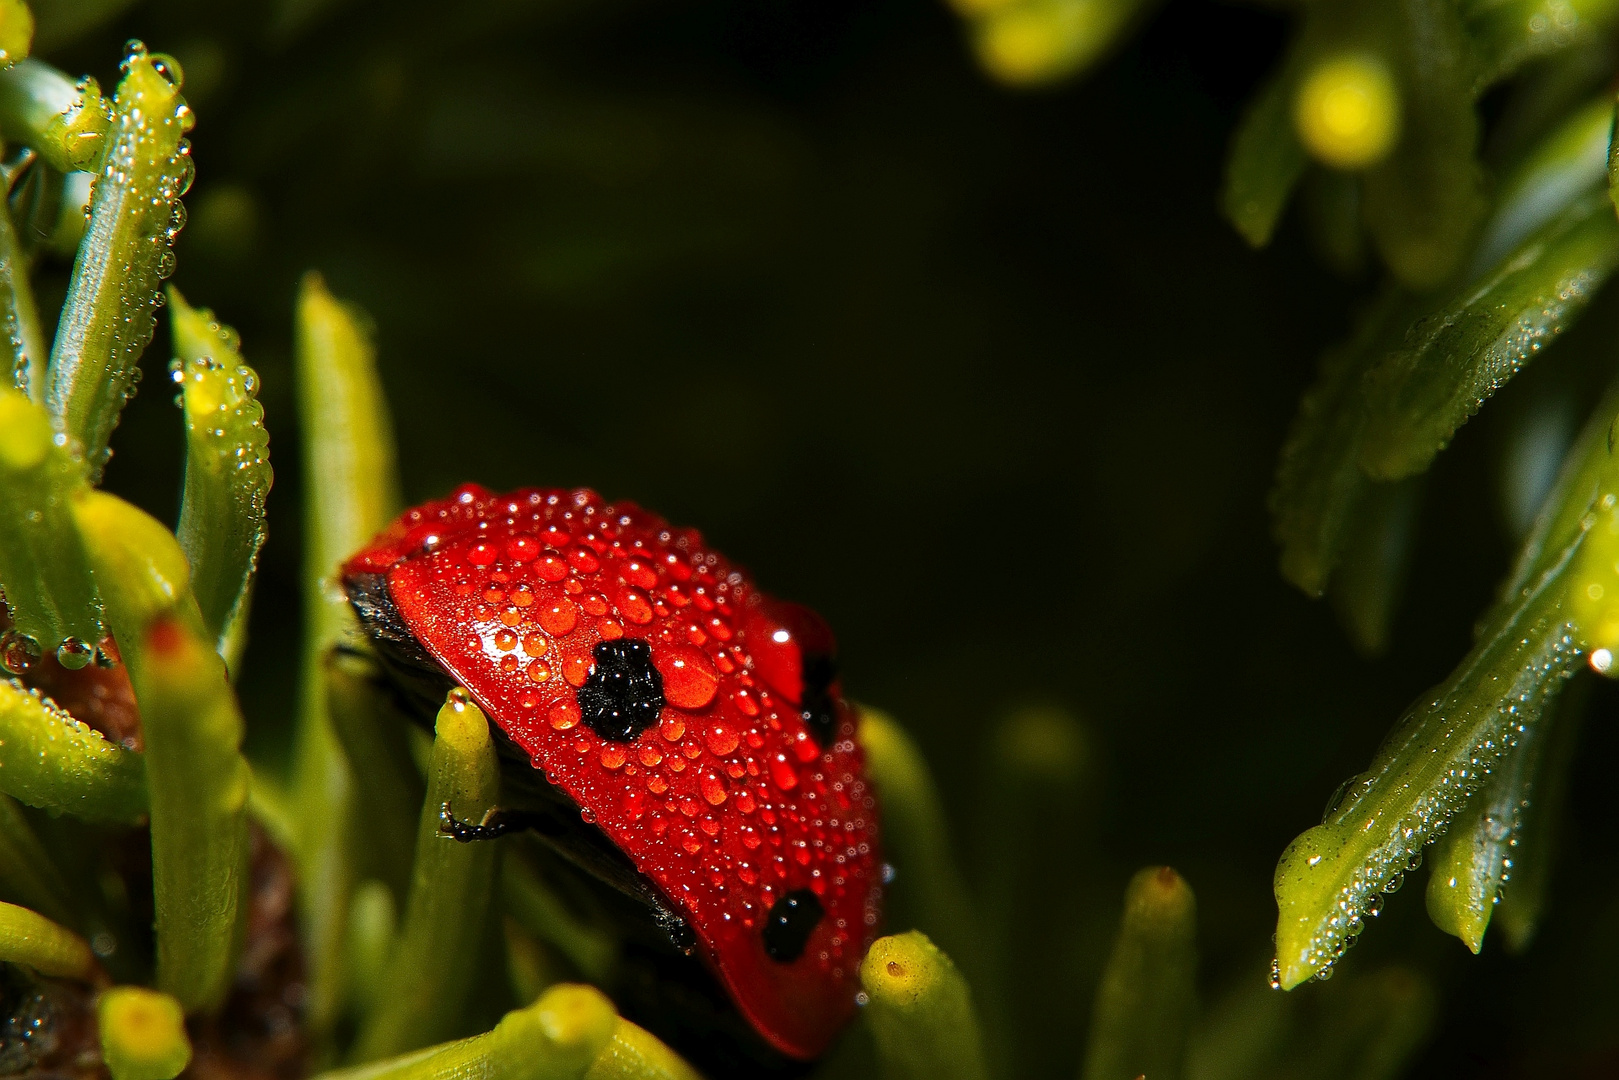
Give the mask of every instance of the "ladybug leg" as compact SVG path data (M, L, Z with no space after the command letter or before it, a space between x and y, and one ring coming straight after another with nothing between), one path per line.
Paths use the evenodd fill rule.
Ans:
M488 812L480 822L461 821L453 815L450 804L446 801L441 808L439 834L451 837L462 843L495 839L512 832L518 832L537 827L545 819L544 815L532 811L500 809L496 808Z

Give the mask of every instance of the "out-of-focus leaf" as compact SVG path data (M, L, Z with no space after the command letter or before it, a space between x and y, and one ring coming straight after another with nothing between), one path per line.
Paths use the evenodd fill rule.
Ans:
M56 426L81 446L92 478L98 477L109 454L107 444L124 405L134 391L139 360L154 331L160 284L174 269L173 241L185 221L181 197L190 186L194 168L184 136L194 120L179 91L177 66L138 47L128 56L115 103L114 125L102 176L94 188L86 237L79 250L52 351L46 400Z
M1572 323L1619 262L1619 224L1605 196L1592 191L1542 228L1483 281L1462 291L1414 328L1403 347L1384 358L1367 376L1367 425L1359 458L1373 476L1394 480L1423 470L1481 404Z
M1184 1073L1186 1045L1195 1013L1196 944L1195 939L1195 899L1185 880L1170 867L1149 867L1137 873L1127 887L1122 923L1097 996L1082 1080L1113 1080L1143 1076L1179 1080Z
M13 222L9 206L0 198L0 368L9 368L11 372L10 385L36 403L42 400L46 370L47 348L44 342L29 274L29 261ZM0 387L6 383L0 375Z
M1234 134L1227 158L1221 200L1222 212L1249 244L1259 248L1268 244L1288 200L1308 161L1293 126L1292 107L1294 80L1286 71L1276 76L1256 94Z
M1431 1030L1437 1006L1435 990L1418 972L1401 967L1387 967L1360 975L1343 975L1305 995L1278 995L1254 979L1225 995L1200 1025L1188 1060L1188 1080L1392 1080L1404 1074Z
M1115 42L1147 0L1013 0L1011 3L983 4L971 37L980 63L991 76L1011 86L1033 86L1054 83L1090 68Z
M1474 91L1478 93L1515 72L1526 63L1599 38L1612 23L1619 6L1614 0L1476 0L1461 7L1477 62Z
M909 919L959 952L970 954L961 963L976 971L980 942L974 928L970 901L943 826L943 810L933 778L918 748L894 719L877 710L864 706L860 708L860 739L866 752L868 772L884 810L885 841L897 875L890 895L902 919Z
M26 58L30 50L34 33L34 18L28 4L22 0L0 0L0 64L9 65Z
M1321 596L1340 560L1347 532L1370 482L1357 461L1364 424L1363 377L1409 324L1415 304L1395 290L1386 290L1359 322L1351 340L1324 355L1316 384L1305 394L1282 450L1270 503L1274 534L1281 548L1281 570L1285 577L1311 596Z
M1275 873L1275 893L1279 908L1276 983L1288 989L1332 967L1364 926L1363 918L1381 909L1384 894L1395 891L1420 861L1422 849L1460 816L1487 776L1512 750L1580 662L1583 652L1569 621L1564 594L1579 538L1474 648L1445 682L1425 695L1396 726L1367 771L1347 784L1321 825L1302 834L1285 850Z
M114 1080L173 1080L191 1061L192 1047L185 1028L185 1017L181 1004L168 994L133 986L121 986L107 990L98 1001L98 1022L103 1058Z
M175 289L169 290L176 357L170 371L182 391L187 431L185 486L177 534L192 569L192 588L206 625L233 676L238 671L241 651L245 644L246 619L259 552L265 539L265 502L273 479L262 407L257 400L258 376L242 362L237 333L217 321L209 310L192 309Z
M1342 626L1356 647L1365 655L1378 656L1387 649L1414 535L1421 490L1420 477L1400 481L1369 483L1347 530L1340 565L1330 581L1329 592Z
M328 704L333 728L349 761L365 762L365 768L355 770L354 781L358 804L364 807L366 844L354 854L362 876L374 877L388 887L397 906L403 908L408 896L425 787L408 745L413 720L399 710L374 659L334 651L327 659Z
M74 911L76 898L46 849L25 818L18 803L9 796L0 795L0 898L35 910L58 922L78 924Z
M1472 98L1473 76L1465 31L1451 0L1394 0L1396 16L1390 40L1398 44L1397 57L1404 104L1403 135L1393 154L1365 173L1365 217L1376 246L1395 277L1410 288L1423 289L1439 285L1457 268L1486 206L1482 171L1477 160L1479 125Z
M1502 182L1495 206L1470 259L1468 279L1482 278L1588 191L1599 188L1604 182L1615 107L1612 98L1605 94L1576 111L1523 157Z

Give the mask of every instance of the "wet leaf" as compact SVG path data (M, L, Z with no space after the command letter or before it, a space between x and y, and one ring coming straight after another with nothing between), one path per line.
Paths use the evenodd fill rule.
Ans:
M177 535L192 568L192 588L206 625L234 678L245 642L246 619L259 552L266 537L265 503L273 478L261 405L257 400L258 376L242 362L238 336L206 310L192 309L173 288L169 292L176 358L170 371L182 390L187 432L185 484Z
M1485 279L1461 291L1413 328L1403 347L1383 359L1367 376L1367 425L1360 458L1369 474L1390 480L1421 472L1483 402L1573 323L1619 261L1619 225L1605 195L1592 191L1540 229Z
M1387 739L1367 771L1351 783L1320 825L1299 836L1285 851L1275 873L1275 892L1279 910L1276 982L1288 989L1330 968L1364 927L1364 921L1419 863L1423 848L1447 829L1543 711L1584 656L1563 601L1569 571L1580 545L1577 539L1443 683L1418 700Z
M1250 245L1260 248L1268 244L1292 192L1303 174L1307 158L1294 130L1292 114L1293 77L1286 73L1276 76L1257 93L1236 130L1227 157L1220 207L1227 218Z
M194 168L183 136L192 124L191 114L169 74L174 69L139 49L131 53L115 102L113 130L101 180L94 187L86 236L78 253L52 350L46 401L55 425L81 446L92 479L98 477L109 454L107 443L125 404L134 391L138 362L154 331L160 284L173 270L172 243L185 219L180 199L190 185Z

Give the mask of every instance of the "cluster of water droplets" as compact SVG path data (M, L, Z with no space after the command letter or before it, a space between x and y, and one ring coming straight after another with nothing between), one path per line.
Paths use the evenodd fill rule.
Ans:
M83 354L91 339L111 327L104 377L118 399L111 404L109 425L136 391L139 379L138 361L155 333L156 312L165 302L159 285L175 271L173 245L187 218L181 199L194 181L195 167L185 135L195 120L179 91L182 78L179 65L167 56L149 54L142 42L130 41L121 68L125 78L120 87L104 157L89 206L89 222L63 324L59 352L70 356ZM91 468L98 473L109 453L99 445ZM116 313L106 311L108 287L115 293ZM156 81L142 74L143 64L157 75ZM104 444L106 432L97 432L96 441Z
M263 407L256 397L260 379L251 367L240 363L229 366L209 355L186 361L174 360L169 364L170 380L179 389L174 403L184 409L193 453L206 447L227 470L238 472L269 468L269 435L263 423ZM220 339L223 355L235 356L240 346L235 331L215 321L209 312L202 312L212 334ZM250 510L256 518L261 518L267 483L246 488L257 504Z
M1318 867L1341 881L1325 911L1312 913L1309 940L1293 961L1320 981L1331 977L1333 967L1365 929L1365 919L1378 916L1388 895L1400 890L1406 874L1420 867L1424 848L1444 834L1532 725L1538 724L1547 704L1582 661L1582 652L1571 626L1553 612L1522 629L1516 643L1520 662L1500 696L1480 714L1468 704L1487 686L1500 684L1488 671L1474 671L1484 684L1463 682L1444 696L1430 701L1397 730L1379 768L1342 786L1341 805L1329 806L1326 822L1297 839L1284 858L1289 874L1307 875ZM1434 760L1434 755L1446 755L1443 773L1415 791L1411 771ZM1359 856L1356 840L1370 829L1384 839ZM1377 816L1398 811L1393 827L1376 824ZM1272 986L1282 985L1280 956L1272 969ZM1356 808L1369 799L1375 816L1370 820ZM1339 857L1356 857L1355 862L1337 866Z

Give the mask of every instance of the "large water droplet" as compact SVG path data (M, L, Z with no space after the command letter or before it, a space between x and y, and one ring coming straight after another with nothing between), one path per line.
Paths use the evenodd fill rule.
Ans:
M79 670L89 665L94 658L95 648L81 639L69 637L59 645L56 654L58 662L63 668L70 670Z
M21 675L31 668L41 657L42 651L38 641L30 636L15 630L10 630L0 637L0 665L13 675Z

